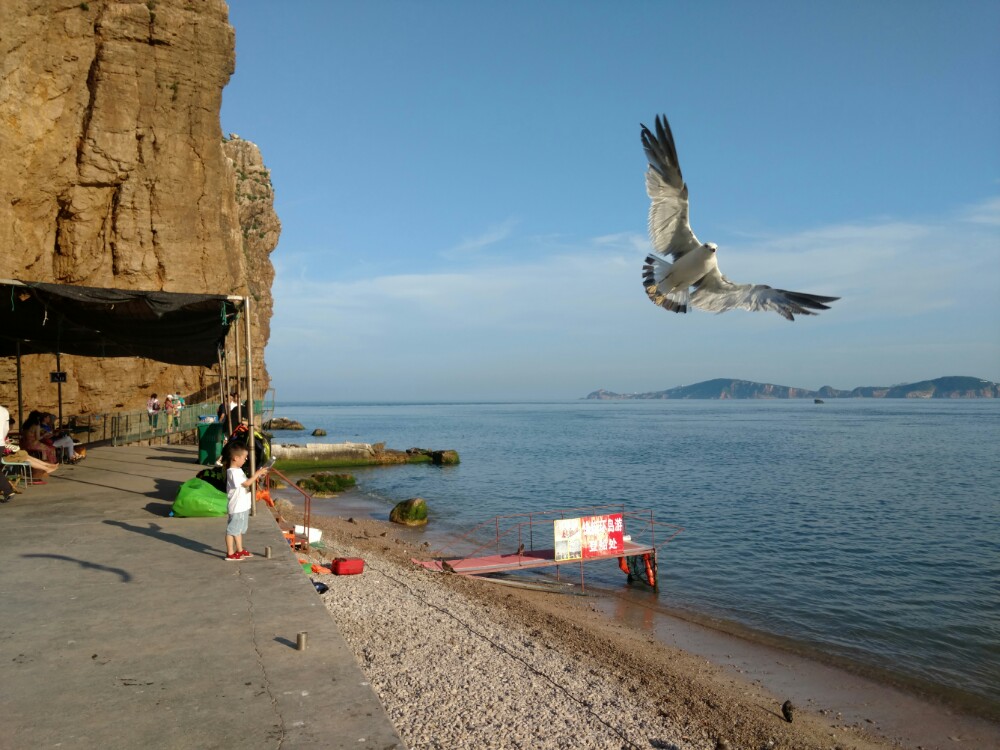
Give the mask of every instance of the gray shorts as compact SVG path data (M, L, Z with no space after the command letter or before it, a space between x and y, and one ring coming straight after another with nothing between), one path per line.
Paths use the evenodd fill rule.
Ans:
M248 519L250 510L229 514L226 534L232 536L237 536L243 534L248 529Z

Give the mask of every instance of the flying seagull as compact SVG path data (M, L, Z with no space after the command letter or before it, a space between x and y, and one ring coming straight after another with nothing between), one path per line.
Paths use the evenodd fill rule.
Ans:
M717 244L701 243L694 234L689 223L688 188L683 179L670 126L665 116L656 116L654 135L645 125L641 125L641 138L649 165L646 174L647 192L650 198L649 231L655 251L647 256L643 268L643 284L646 292L653 303L673 312L686 313L689 306L718 313L737 308L753 311L774 311L792 322L794 315L817 315L814 311L830 309L827 304L840 298L777 289L766 285L733 283L720 272L716 256Z

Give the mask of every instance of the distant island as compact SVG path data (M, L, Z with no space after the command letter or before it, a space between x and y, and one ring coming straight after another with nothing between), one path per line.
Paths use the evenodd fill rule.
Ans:
M843 391L826 385L815 391L801 388L733 379L714 379L695 384L647 393L621 394L601 389L588 394L584 399L601 400L712 399L733 399L862 398L1000 398L1000 384L979 378L960 376L950 376L914 383L889 386L865 386Z

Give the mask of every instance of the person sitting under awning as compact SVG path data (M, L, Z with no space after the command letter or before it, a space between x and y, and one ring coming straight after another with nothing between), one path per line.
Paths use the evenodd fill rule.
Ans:
M9 417L8 409L0 405L0 442L3 458L8 463L27 463L31 467L33 476L36 482L42 482L47 475L54 472L59 468L58 464L45 462L31 455L25 450L10 443L9 438L9 428L15 421Z

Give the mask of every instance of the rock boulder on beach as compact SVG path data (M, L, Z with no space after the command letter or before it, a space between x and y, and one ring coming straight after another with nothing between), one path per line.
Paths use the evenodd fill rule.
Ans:
M393 522L409 526L422 526L427 524L428 520L426 503L424 499L417 497L398 503L390 513L389 520Z

